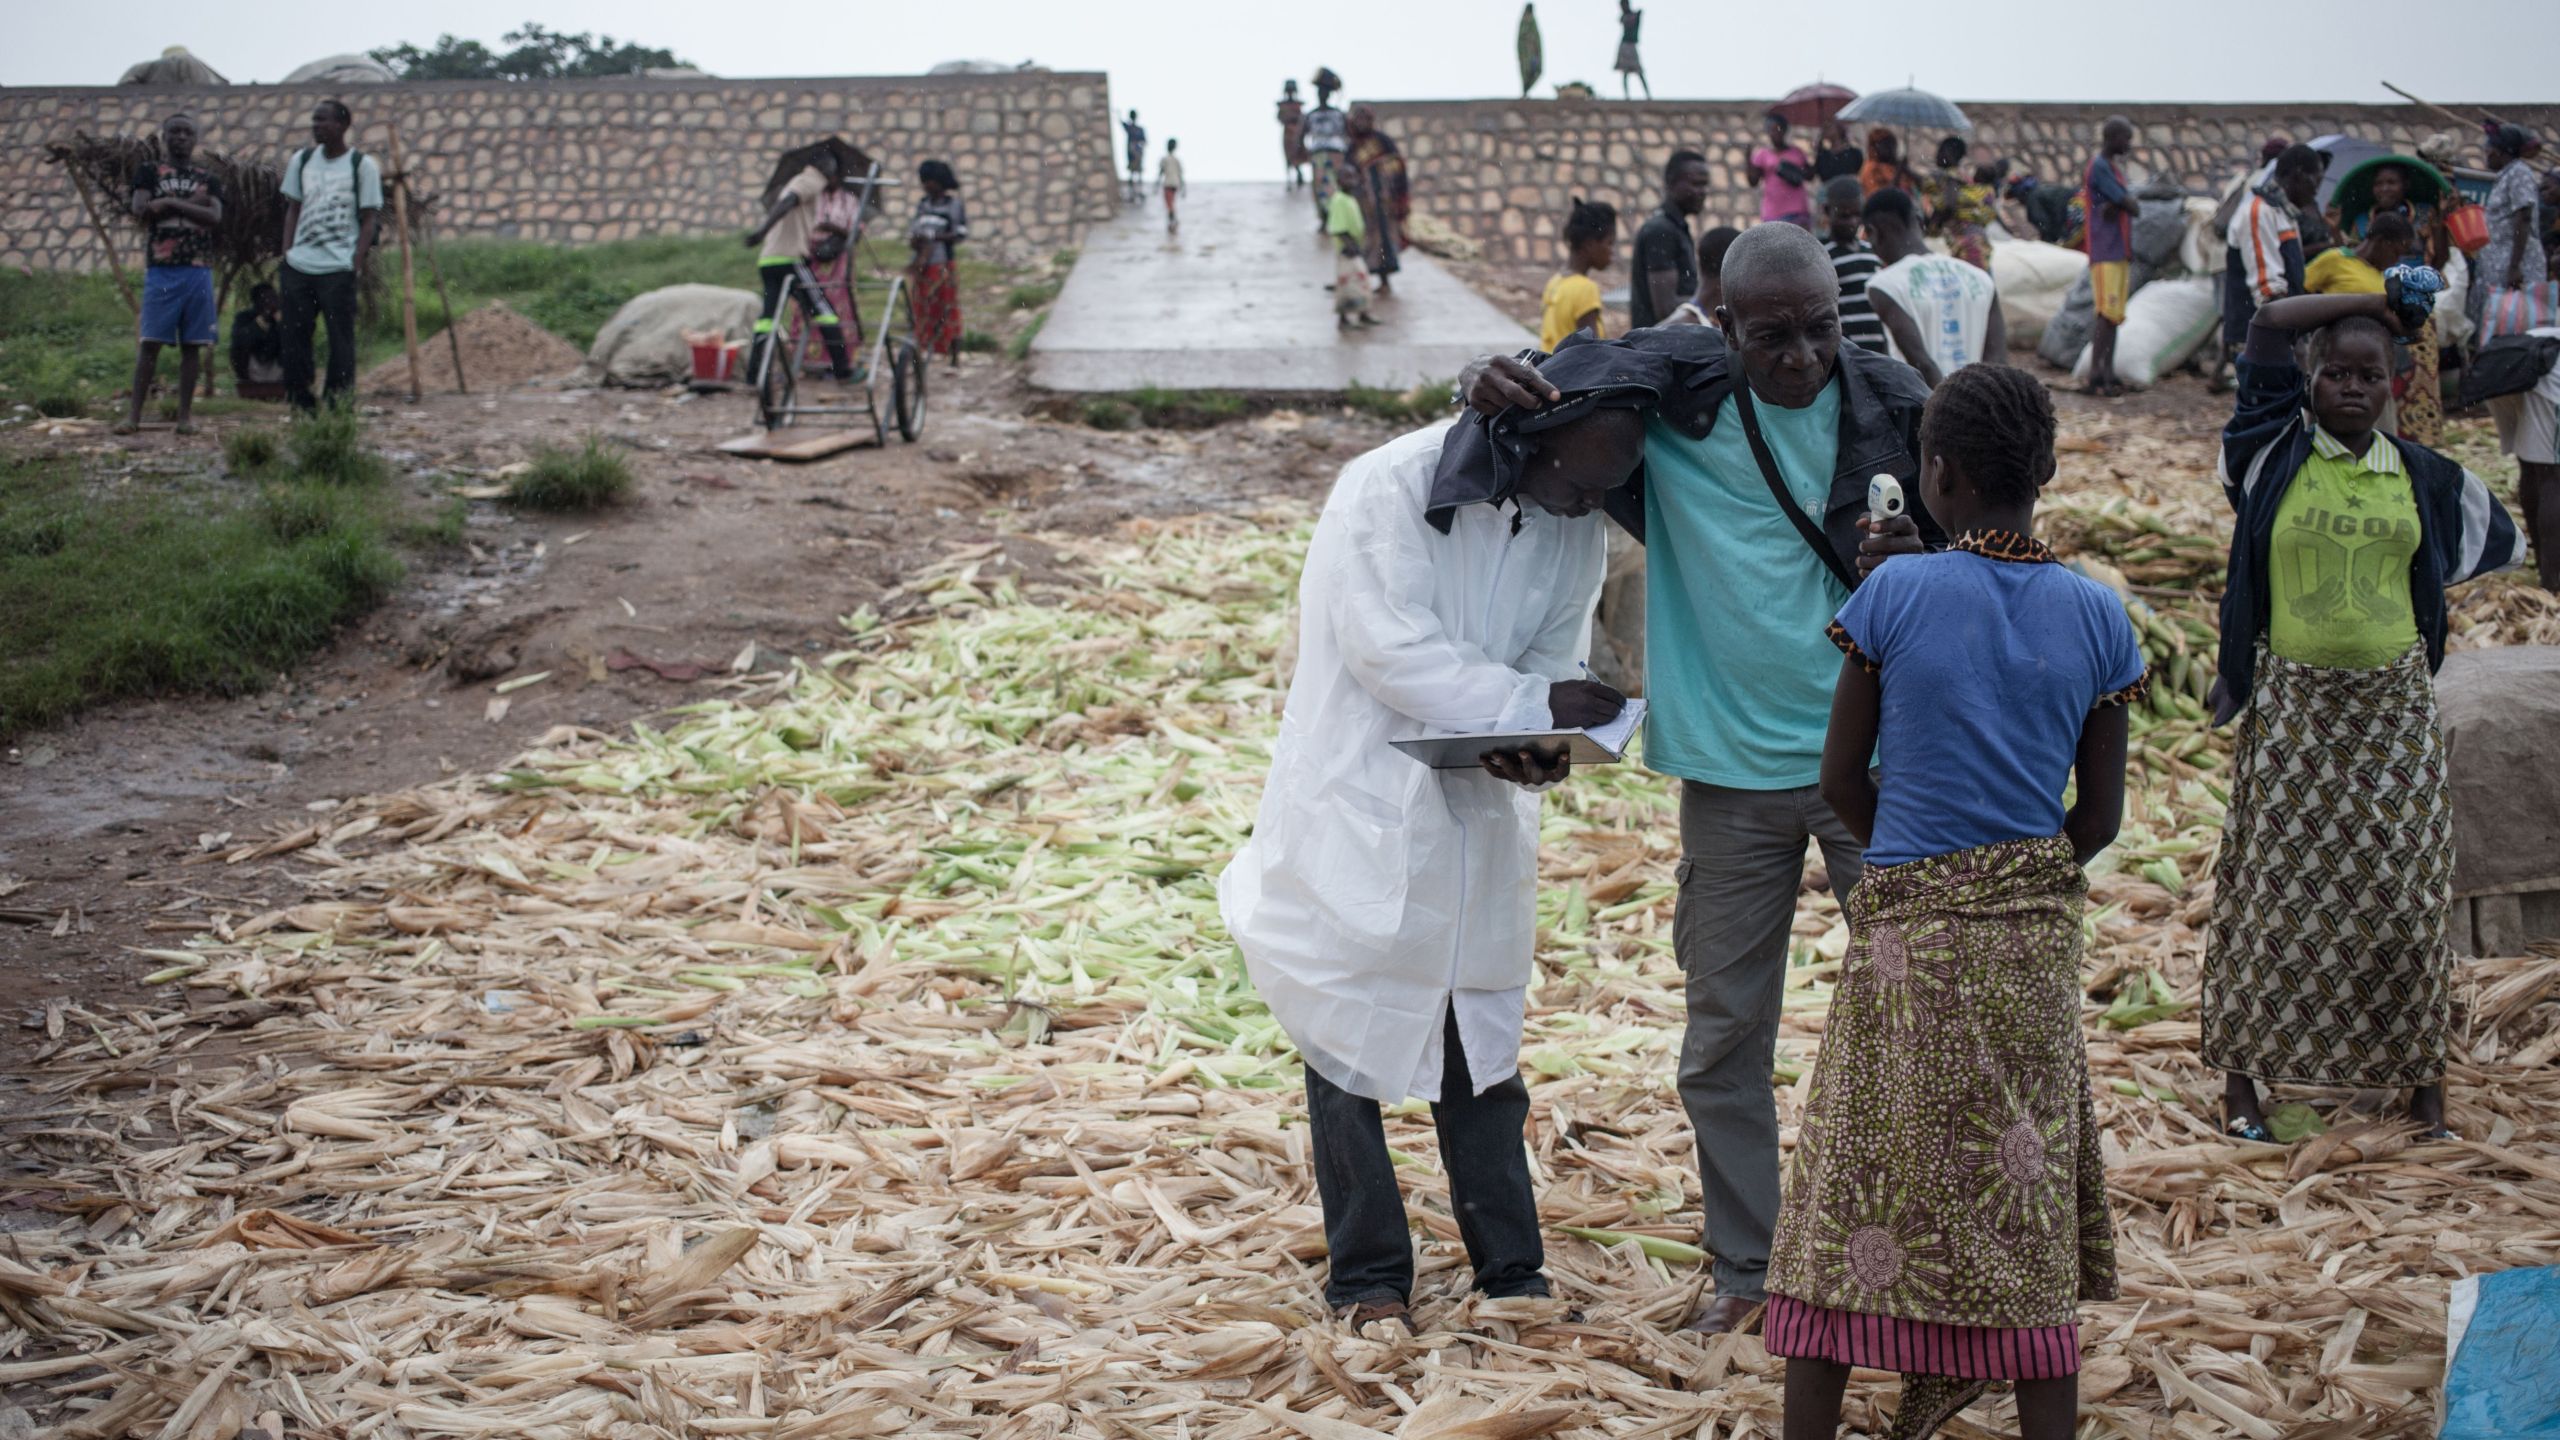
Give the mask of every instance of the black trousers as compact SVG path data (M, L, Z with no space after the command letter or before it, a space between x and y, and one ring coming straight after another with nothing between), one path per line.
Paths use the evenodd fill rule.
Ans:
M1439 1101L1431 1108L1452 1204L1478 1289L1496 1298L1550 1293L1542 1273L1543 1249L1523 1136L1529 1105L1525 1083L1515 1074L1480 1095L1473 1090L1453 1009L1444 1024L1444 1059ZM1410 1298L1415 1271L1411 1237L1377 1102L1351 1094L1327 1080L1311 1064L1305 1071L1314 1165L1330 1255L1326 1300L1330 1308Z
M755 342L747 373L751 378L762 374L758 366L764 349L774 342L787 292L796 281L813 314L821 318L817 328L837 380L851 379L852 367L839 317L833 316L822 288L804 262L760 265L763 294L762 314L755 327Z
M285 387L294 406L307 412L316 408L312 387L314 376L313 326L315 318L325 321L328 345L325 395L333 405L351 400L355 382L357 285L352 271L312 275L286 264L280 267L280 296L283 308L282 357Z

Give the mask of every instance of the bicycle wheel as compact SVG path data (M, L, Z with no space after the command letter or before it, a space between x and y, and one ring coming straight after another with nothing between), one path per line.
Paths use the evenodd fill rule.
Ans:
M897 342L892 365L892 408L899 433L904 440L911 443L918 439L924 427L926 408L926 390L928 367L922 354L912 342L902 339Z
M767 351L757 393L759 419L767 431L791 425L795 419L797 383L801 345L797 343L785 344L779 335Z

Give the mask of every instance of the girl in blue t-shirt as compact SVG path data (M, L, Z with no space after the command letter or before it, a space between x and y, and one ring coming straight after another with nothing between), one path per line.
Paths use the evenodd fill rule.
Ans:
M1805 1111L1769 1270L1768 1350L1787 1359L1787 1431L1831 1434L1853 1365L1905 1374L1895 1434L1927 1434L1995 1381L2014 1382L2025 1440L2069 1437L2076 1418L2077 1303L2116 1295L2115 1263L2079 1018L2083 865L2115 837L2122 806L2130 704L2145 682L2139 642L2116 594L2061 567L2031 532L2037 493L2054 472L2054 415L2045 387L2018 369L1985 363L1955 372L1933 394L1921 420L1919 500L1956 538L1950 552L1897 558L1876 569L1841 610L1830 632L1844 653L1822 765L1822 792L1848 830L1868 843L1865 879L1844 903L1852 934ZM2078 800L2065 810L2063 790L2076 775Z

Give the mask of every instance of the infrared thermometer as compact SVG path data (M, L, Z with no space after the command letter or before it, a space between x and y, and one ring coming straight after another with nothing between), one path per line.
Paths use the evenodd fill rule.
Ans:
M1904 494L1898 481L1891 474L1878 473L1871 478L1868 489L1868 509L1871 520L1878 524L1902 515L1905 510Z

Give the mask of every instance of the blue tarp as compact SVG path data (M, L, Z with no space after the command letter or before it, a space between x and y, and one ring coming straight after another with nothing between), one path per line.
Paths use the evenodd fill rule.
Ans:
M2456 1283L2449 1306L2446 1418L2439 1440L2560 1440L2560 1267L2536 1267L2468 1277Z

